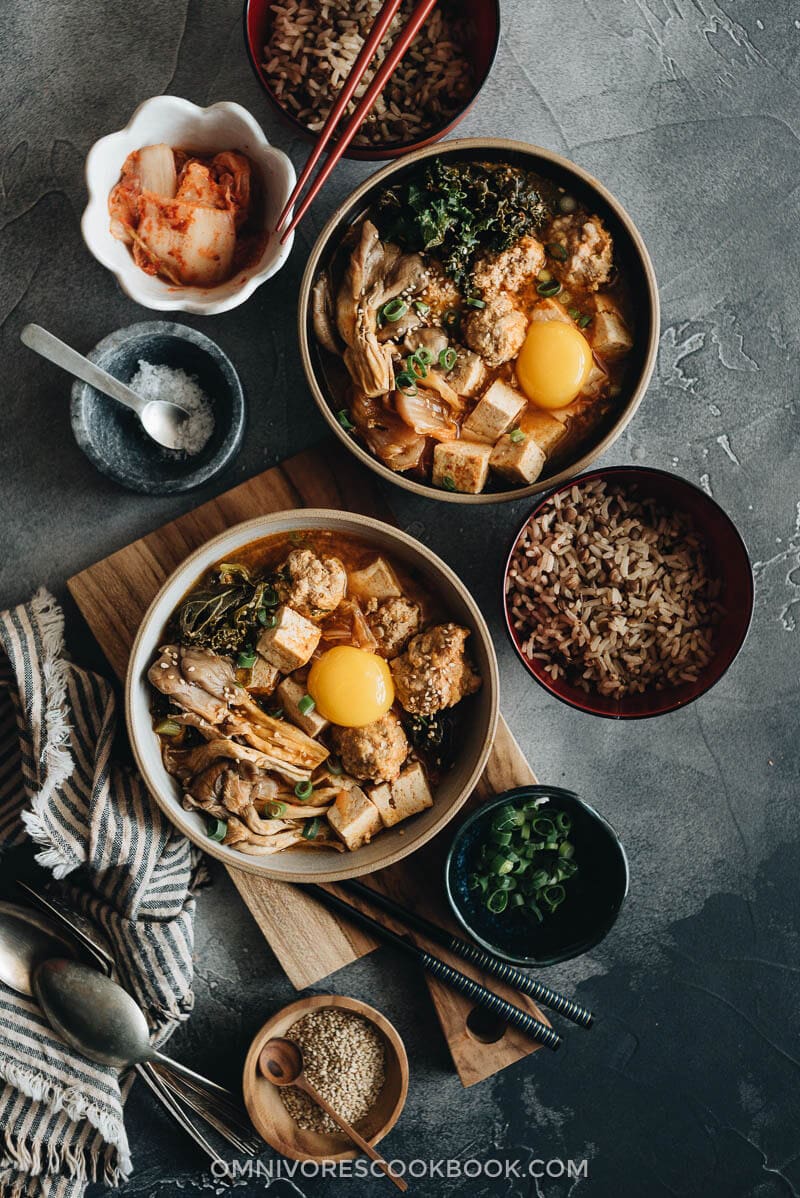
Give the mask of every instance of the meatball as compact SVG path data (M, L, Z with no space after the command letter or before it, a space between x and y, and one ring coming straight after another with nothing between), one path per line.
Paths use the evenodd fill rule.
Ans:
M344 597L347 584L347 574L341 561L335 557L319 557L310 549L298 549L291 552L279 568L276 589L282 602L309 619L321 619L335 609Z
M473 281L481 291L497 292L501 290L516 291L528 283L543 268L545 261L545 250L541 243L531 235L525 235L503 252L483 255L476 261L473 272Z
M482 357L488 366L497 367L515 357L524 343L528 323L525 315L515 307L505 293L501 293L486 303L484 308L472 311L463 322L463 336L467 346Z
M400 722L393 713L389 712L373 723L357 728L332 727L332 739L346 773L360 780L367 780L376 782L393 781L398 777L409 752L409 744Z
M435 627L414 637L403 655L392 661L390 666L393 676L397 698L404 710L412 714L428 716L456 704L464 697L477 691L481 684L481 679L470 662L465 650L465 642L470 634L469 630L452 623L446 623Z
M367 619L372 632L378 643L378 651L387 659L397 657L405 648L412 636L419 631L420 623L420 609L418 605L404 596L388 598L377 605L374 611L368 612Z
M551 262L553 272L565 286L584 287L594 292L609 281L613 264L613 245L611 236L598 216L584 217L574 214L557 218L551 223L549 235L551 241L564 247L568 256L563 262L555 258Z

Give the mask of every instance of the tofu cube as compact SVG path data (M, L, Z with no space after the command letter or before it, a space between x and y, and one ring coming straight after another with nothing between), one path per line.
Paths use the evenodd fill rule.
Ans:
M511 428L527 405L527 401L524 395L500 379L496 379L487 390L462 426L464 434L476 441L494 444L500 436Z
M278 686L277 693L285 714L292 723L299 727L311 737L315 737L327 727L329 722L314 709L305 714L301 712L299 706L300 702L307 694L306 687L291 677L287 677Z
M316 648L321 636L320 629L313 623L287 605L282 605L276 612L277 622L274 628L265 629L259 638L256 648L261 656L283 673L289 673L307 664Z
M384 783L370 788L368 793L372 802L379 812L383 826L390 827L432 806L433 800L423 768L419 762L415 762L402 771L394 783Z
M482 491L488 478L489 462L492 450L491 445L465 440L438 443L434 450L432 480L434 485L444 489L476 494Z
M374 599L379 601L388 598L399 597L402 593L395 574L391 566L382 557L378 557L369 565L360 570L349 572L348 577L348 593L360 599Z
M510 481L521 484L528 484L536 480L541 473L545 463L545 453L532 437L527 436L521 441L512 441L509 434L504 434L493 448L490 461L491 467Z
M607 297L599 296L595 298L595 313L591 322L585 332L594 352L602 358L612 361L627 354L633 348L633 339L615 303Z
M250 693L257 695L268 695L272 694L280 678L280 671L259 654L250 672L250 680L247 688Z
M559 441L564 437L566 430L564 424L546 412L532 407L523 415L519 425L521 431L538 445L546 457L550 455Z
M550 320L557 320L569 323L574 323L565 306L554 298L545 298L535 304L531 310L530 315L531 322L538 322Z
M349 850L353 851L370 841L373 836L383 828L381 817L377 809L360 787L352 787L341 792L327 812L327 817L330 824Z

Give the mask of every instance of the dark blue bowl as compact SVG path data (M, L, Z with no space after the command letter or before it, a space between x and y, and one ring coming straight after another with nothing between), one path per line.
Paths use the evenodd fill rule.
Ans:
M552 965L581 955L600 943L614 924L630 887L627 856L612 826L598 812L572 792L558 787L535 785L510 790L481 805L458 830L446 860L445 884L449 902L460 923L477 943L508 963L525 966ZM467 886L467 877L474 871L471 862L499 806L533 797L546 799L551 806L572 816L572 828L569 838L574 845L578 871L565 885L567 896L563 903L539 924L515 915L493 915Z
M211 339L189 327L162 320L132 325L108 335L87 355L89 359L127 384L137 373L139 361L179 368L194 377L213 405L215 426L207 445L194 457L162 448L146 435L135 413L80 380L72 386L71 419L76 441L98 470L128 489L150 494L171 494L188 491L208 481L231 463L241 446L245 424L245 400L241 384L231 361Z

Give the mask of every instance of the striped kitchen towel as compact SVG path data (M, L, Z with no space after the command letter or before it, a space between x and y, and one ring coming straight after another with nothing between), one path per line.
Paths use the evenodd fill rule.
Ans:
M43 588L26 604L0 614L0 847L18 845L30 837L40 847L36 859L59 879L70 877L60 896L97 922L115 955L121 979L147 1012L155 1042L161 1044L191 1009L195 855L150 798L140 778L114 762L111 756L116 724L114 692L106 681L73 665L64 657L62 612ZM131 1166L122 1108L124 1091L116 1070L93 1064L67 1048L50 1030L35 1002L0 984L0 1193L5 1198L79 1198L90 1179L115 1185L128 1176Z

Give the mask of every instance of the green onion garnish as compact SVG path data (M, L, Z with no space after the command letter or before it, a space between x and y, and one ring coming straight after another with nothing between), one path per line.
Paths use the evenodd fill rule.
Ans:
M418 314L424 317L430 313L431 309L430 305L421 300L414 300L414 307Z
M298 709L301 715L306 715L312 712L315 707L315 701L310 695L306 694L298 701Z
M266 713L270 718L278 720L283 718L284 714L283 708L279 707L274 707L276 708L269 709Z
M315 817L307 821L302 832L303 837L309 840L314 840L318 833L321 823L320 817Z
M327 764L327 768L330 773L336 776L343 775L343 767L335 758L329 758Z
M470 871L467 875L467 889L475 897L471 900L496 916L508 911L507 919L532 919L538 923L554 913L567 897L566 882L579 871L574 858L574 845L567 838L573 824L568 813L523 800L520 804L504 803L495 810L483 837L471 851Z
M236 662L237 668L244 669L252 668L257 659L257 653L251 649L245 649L239 653Z
M433 353L423 345L416 350L415 354L416 358L426 366L430 365L433 360Z
M458 324L460 320L460 314L458 310L452 308L445 311L442 317L442 322L445 328L452 331Z
M556 279L548 283L538 283L536 289L539 295L546 298L555 297L561 290L561 285Z
M228 826L226 821L216 818L209 818L207 825L207 834L210 839L217 842L221 842L224 838L227 832Z
M570 307L567 312L574 321L578 321L581 315L580 310L574 307Z
M304 801L312 796L314 788L312 782L309 780L305 780L297 783L294 788L294 792L297 798Z
M276 589L272 586L268 586L264 591L262 595L262 603L267 607L272 607L277 606L280 602L280 598Z
M409 373L416 379L423 379L428 375L427 364L422 361L418 351L410 355L406 359L406 366Z
M350 431L356 427L350 418L348 408L343 408L337 412L336 417L343 429Z
M395 322L402 318L408 311L409 306L407 302L398 296L384 304L380 310L379 315L384 321Z
M447 372L451 371L455 365L457 360L457 353L454 348L449 347L439 352L439 364L442 369Z
M568 252L565 246L559 243L549 243L546 247L547 252L553 257L561 261L566 261L568 256Z
M409 370L402 370L395 377L395 387L409 397L417 396L417 384L415 376Z
M482 309L486 307L486 304L484 300L478 297L470 297L465 300L466 305L475 309Z
M442 479L442 484L443 488L449 491L455 491L456 487L455 480L449 475L444 475Z
M168 717L163 719L154 727L154 731L158 734L164 736L172 737L180 735L182 731L182 726L173 719Z
M269 800L266 804L266 809L269 815L273 818L280 818L286 813L287 805L285 802L274 800Z
M586 328L590 324L592 320L592 316L589 314L583 314L578 322L581 329Z
M509 434L510 440L514 443L518 443L523 442L526 438L526 434L518 427L511 430Z

